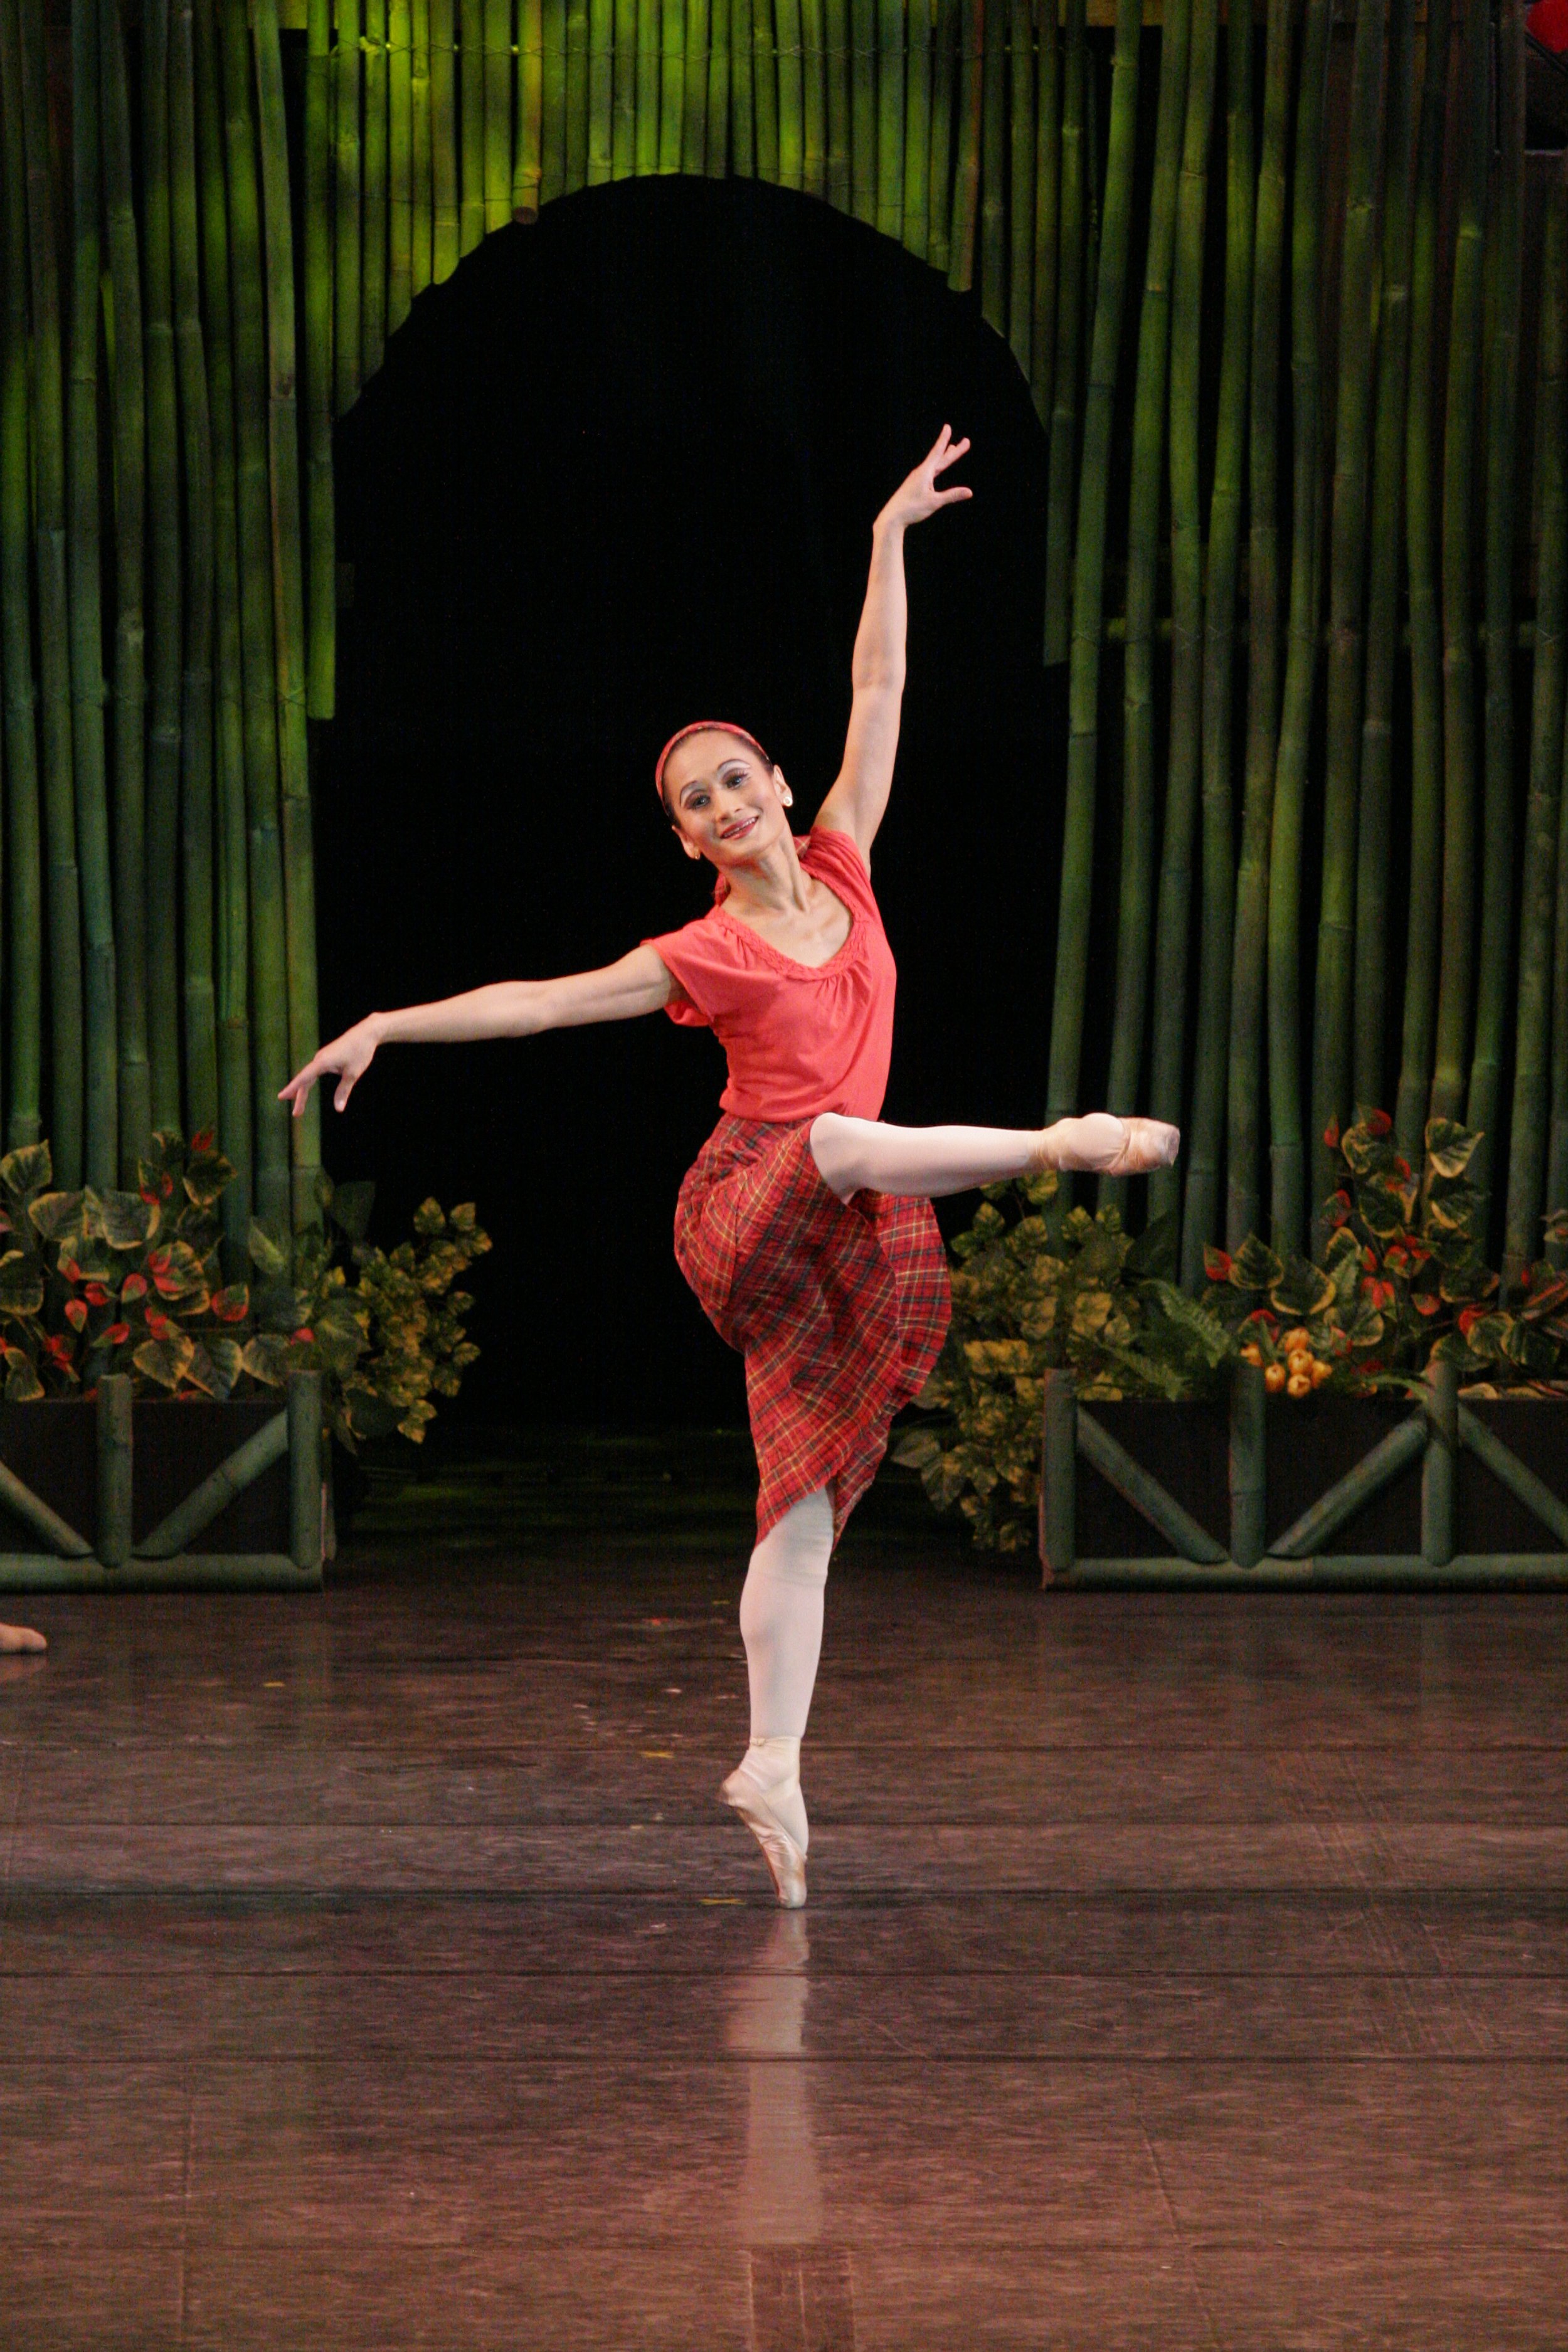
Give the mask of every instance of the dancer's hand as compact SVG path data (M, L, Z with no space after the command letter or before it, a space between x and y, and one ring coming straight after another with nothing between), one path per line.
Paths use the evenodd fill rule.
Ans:
M902 529L929 518L944 507L970 499L973 491L963 484L939 488L938 478L946 468L967 453L971 446L967 437L953 442L950 426L945 424L932 449L893 494L878 518L878 526Z
M317 1081L335 1073L339 1080L333 1097L334 1108L343 1111L353 1087L373 1059L381 1035L373 1014L318 1050L310 1062L279 1090L279 1099L290 1102L294 1118L303 1117L311 1088Z

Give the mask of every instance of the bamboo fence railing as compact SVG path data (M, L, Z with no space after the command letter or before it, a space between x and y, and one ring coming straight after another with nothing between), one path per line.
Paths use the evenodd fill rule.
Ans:
M50 1135L60 1182L125 1181L153 1125L214 1123L241 1173L230 1213L310 1214L319 1129L284 1118L276 1088L316 1037L309 728L334 710L333 431L415 303L489 233L565 195L642 174L753 175L838 207L943 275L1010 346L1046 435L1045 659L1069 665L1054 1018L1042 1092L1053 1114L1079 1104L1095 990L1108 997L1111 1102L1182 1118L1190 1151L1153 1202L1180 1213L1184 1274L1254 1226L1303 1247L1324 1171L1323 1127L1386 1100L1408 1151L1433 1110L1484 1123L1510 1280L1539 1249L1542 1213L1568 1202L1568 846L1563 627L1568 588L1568 190L1559 175L1527 266L1521 0L1363 0L1331 76L1333 0L1271 0L1244 16L1212 0L1165 0L1163 32L1131 1L1041 0L0 0L0 797L4 801L0 1050L7 1146ZM1534 451L1520 450L1521 354L1533 367ZM1090 910L1115 899L1112 936L1093 941Z

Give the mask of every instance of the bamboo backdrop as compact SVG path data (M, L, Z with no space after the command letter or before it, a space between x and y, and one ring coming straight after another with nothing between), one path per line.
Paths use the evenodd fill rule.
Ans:
M0 679L6 1145L50 1134L61 1182L125 1181L154 1124L216 1124L241 1171L230 1214L309 1213L319 1129L280 1113L276 1088L316 1038L308 722L332 716L335 578L331 433L415 303L489 232L578 190L654 173L755 175L839 207L940 271L1009 344L1047 437L1044 657L1070 664L1049 1110L1080 1103L1089 1009L1107 1000L1112 1105L1181 1118L1191 1150L1154 1201L1179 1213L1184 1278L1200 1277L1204 1247L1261 1225L1289 1248L1308 1242L1329 1121L1386 1100L1408 1150L1434 1109L1482 1120L1512 1280L1568 1185L1568 793L1564 788L1563 605L1568 598L1568 186L1557 177L1539 268L1526 269L1521 0L1467 0L1418 24L1415 0L1363 0L1331 106L1331 0L1268 0L1254 22L1207 0L1166 0L1163 37L1119 0L1113 52L1075 0L0 0ZM1521 356L1535 365L1533 457L1518 453Z

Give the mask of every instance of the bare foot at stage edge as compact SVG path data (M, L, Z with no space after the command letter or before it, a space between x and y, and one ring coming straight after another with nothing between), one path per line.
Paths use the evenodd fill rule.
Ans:
M47 1646L45 1637L34 1630L0 1623L0 1654L18 1653L26 1654L45 1652Z
M719 1794L750 1827L768 1864L780 1906L792 1910L803 1907L806 1899L805 1853L773 1811L767 1799L777 1791L764 1790L742 1765L722 1784Z
M1042 1131L1035 1172L1050 1169L1098 1173L1119 1177L1137 1175L1172 1165L1180 1152L1181 1130L1167 1123L1142 1116L1121 1117L1101 1111L1061 1120Z

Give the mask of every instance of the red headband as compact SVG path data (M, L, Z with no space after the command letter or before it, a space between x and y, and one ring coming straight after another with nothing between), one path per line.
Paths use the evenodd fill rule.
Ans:
M689 723L678 730L669 740L659 755L656 767L656 790L662 801L664 777L667 762L673 750L687 738L700 731L722 731L745 741L770 770L772 764L763 747L749 731L731 722L706 719Z

